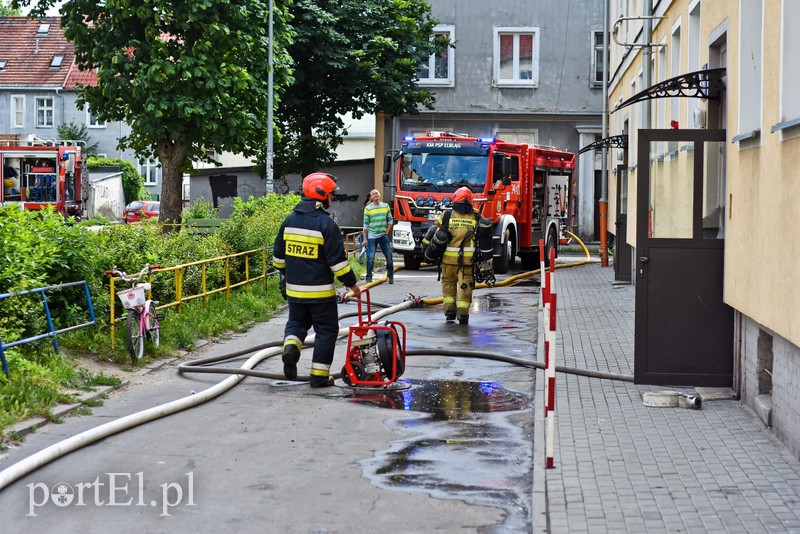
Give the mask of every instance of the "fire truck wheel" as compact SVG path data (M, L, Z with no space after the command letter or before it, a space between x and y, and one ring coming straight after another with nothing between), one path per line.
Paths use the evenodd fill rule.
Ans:
M421 262L420 259L412 254L404 254L403 256L405 268L409 270L419 270Z
M545 266L548 267L550 266L550 251L555 249L557 258L558 254L558 240L556 235L555 230L551 229L548 235L546 243L545 252Z
M507 232L505 232L503 238L500 249L500 254L498 258L495 258L494 262L493 269L496 274L504 274L508 272L510 261L510 257L513 251L511 250L512 246Z

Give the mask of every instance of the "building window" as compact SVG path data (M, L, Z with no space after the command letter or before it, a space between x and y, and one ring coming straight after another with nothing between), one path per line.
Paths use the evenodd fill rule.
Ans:
M497 85L504 86L534 87L538 85L539 32L538 28L501 28L494 29L494 78Z
M54 106L52 97L40 97L36 99L36 127L43 128L52 128L54 121Z
M98 121L94 115L91 111L87 109L86 114L86 123L88 128L105 128L108 124L104 121Z
M444 51L430 56L427 62L422 64L418 72L419 85L438 85L450 86L454 85L454 54L455 50L452 46L448 46ZM454 26L449 26L441 25L434 28L434 33L437 38L448 38L450 43L455 42L454 30Z
M687 56L687 72L692 72L700 70L701 40L701 3L697 0L693 4L689 6L688 31ZM687 113L686 128L697 127L695 124L695 114L700 108L700 100L695 98L688 98L686 103L687 105Z
M62 55L54 55L51 61L50 66L50 67L55 68L57 68L61 66L63 62L64 56Z
M21 95L11 95L11 128L25 128L25 96Z
M139 172L144 178L144 182L146 186L156 186L160 178L161 170L160 164L157 160L149 159L147 160L139 160Z
M800 71L797 67L797 59L800 55L800 41L794 33L800 23L800 3L794 2L783 2L782 27L781 76L781 94L780 98L781 104L780 113L781 121L786 122L800 119L800 101L797 97L797 89L800 85Z
M593 31L592 34L593 49L592 60L592 76L591 81L594 86L602 86L603 82L603 75L604 71L603 66L604 52L603 31Z
M739 62L739 135L753 137L752 134L760 130L762 107L762 17L763 9L761 0L740 0L740 39Z

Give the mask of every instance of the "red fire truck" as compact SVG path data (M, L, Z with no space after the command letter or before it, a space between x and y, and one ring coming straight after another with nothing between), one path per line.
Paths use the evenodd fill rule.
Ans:
M393 249L403 255L406 268L418 269L422 260L421 238L441 212L450 207L454 190L467 185L473 192L474 206L483 216L492 220L494 236L493 267L495 273L506 273L518 255L524 270L536 269L539 261L538 245L540 239L545 241L548 257L550 249L556 250L570 221L572 182L576 159L574 154L554 148L507 142L492 138L475 138L460 134L428 131L425 136L404 138L400 151L392 151L385 156L383 181L388 184L392 165L396 161L394 205Z
M75 141L47 140L36 137L24 138L15 138L0 140L0 180L3 186L0 192L0 202L6 204L14 202L21 204L24 209L37 210L50 206L66 217L69 216L80 217L82 213L82 193L83 165L80 148Z

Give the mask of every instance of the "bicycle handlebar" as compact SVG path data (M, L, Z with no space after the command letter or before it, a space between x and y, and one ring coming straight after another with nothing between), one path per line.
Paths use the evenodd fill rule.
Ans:
M145 276L150 274L153 270L162 268L160 264L155 264L157 265L146 266L137 274L130 275L123 271L115 269L111 270L106 270L105 273L107 275L118 275L122 280L127 281L133 281L138 280Z

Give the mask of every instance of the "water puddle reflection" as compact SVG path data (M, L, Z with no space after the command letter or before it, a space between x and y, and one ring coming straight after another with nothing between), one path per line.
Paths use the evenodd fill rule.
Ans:
M471 504L496 507L506 511L506 520L498 527L498 532L524 532L530 529L531 521L532 439L531 396L505 389L499 382L478 382L401 380L412 385L410 389L386 394L371 392L353 392L345 395L346 401L373 405L379 407L428 414L390 420L388 424L414 435L408 439L394 442L388 450L376 452L374 456L361 462L365 474L374 485L386 489L423 492L438 498L462 500Z

